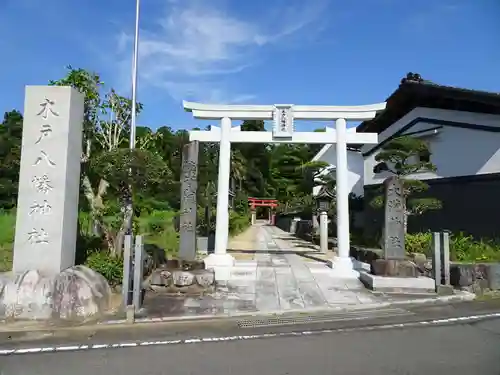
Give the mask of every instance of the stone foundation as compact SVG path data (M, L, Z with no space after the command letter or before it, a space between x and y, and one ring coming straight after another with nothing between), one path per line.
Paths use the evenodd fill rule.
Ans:
M417 266L414 262L407 260L398 260L376 259L371 262L371 273L376 276L395 277L407 278L410 277L417 277L421 275Z
M215 272L211 269L204 269L204 265L203 261L186 262L175 260L170 260L163 266L153 271L147 282L152 290L167 293L197 295L213 292L215 288Z

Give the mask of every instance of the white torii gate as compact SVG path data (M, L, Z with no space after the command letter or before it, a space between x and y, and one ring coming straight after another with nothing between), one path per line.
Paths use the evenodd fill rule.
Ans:
M183 101L184 110L192 113L194 118L200 119L221 120L221 128L215 127L209 131L190 131L190 141L211 142L220 142L219 157L215 244L214 253L209 255L204 261L207 267L215 269L217 280L227 279L230 269L234 264L234 258L227 251L229 224L228 201L230 173L231 143L275 143L336 144L337 149L336 162L336 179L338 255L328 262L336 276L343 278L358 278L358 273L354 270L350 255L348 189L347 144L378 144L378 133L357 133L346 129L346 120L364 121L373 119L377 113L385 109L387 103L359 106L310 106L288 105L214 105L189 102ZM336 121L335 132L294 132L294 120ZM232 128L231 120L274 120L273 131L242 131L238 128Z

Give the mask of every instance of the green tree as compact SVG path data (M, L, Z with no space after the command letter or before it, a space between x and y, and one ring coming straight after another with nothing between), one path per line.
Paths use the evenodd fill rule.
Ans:
M23 118L19 111L14 110L5 113L2 123L0 123L0 208L7 209L14 208L17 202L19 173L21 153L22 126Z
M383 172L385 171L403 180L403 190L405 210L405 232L407 229L408 217L412 215L420 215L428 211L442 208L442 203L437 199L429 197L415 197L415 195L420 194L428 190L430 186L424 181L407 177L420 171L434 172L438 169L430 160L431 153L426 142L420 139L408 136L403 136L390 141L375 157L377 163L374 169L375 173ZM375 197L370 203L373 208L382 208L384 203L384 197L382 194Z

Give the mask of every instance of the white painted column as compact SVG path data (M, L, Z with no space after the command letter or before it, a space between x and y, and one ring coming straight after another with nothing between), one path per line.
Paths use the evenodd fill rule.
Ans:
M229 200L230 178L231 148L230 138L231 126L231 119L226 117L221 119L221 133L219 153L218 183L217 194L216 222L215 241L215 246L214 253L209 255L204 261L206 268L213 268L216 274L215 276L217 280L226 280L230 277L228 268L234 265L234 258L229 254L227 254L227 249L229 233Z
M332 261L330 265L334 270L336 276L344 278L357 278L360 274L354 270L352 261L350 257L350 243L349 214L348 199L349 195L348 178L347 153L347 147L346 136L347 132L345 119L336 119L336 134L337 138L336 149L336 189L337 211L337 250L338 254Z
M319 216L320 238L320 250L322 253L326 253L328 249L328 216L326 211L321 211Z
M256 224L256 210L252 209L251 212L251 224L254 225Z

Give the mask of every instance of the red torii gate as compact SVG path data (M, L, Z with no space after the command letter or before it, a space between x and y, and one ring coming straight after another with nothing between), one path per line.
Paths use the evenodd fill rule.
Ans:
M270 207L269 214L269 221L271 225L275 225L275 214L273 210L278 206L278 200L274 199L258 198L253 197L249 197L248 200L251 209L252 219L252 225L255 224L256 218L256 207Z

